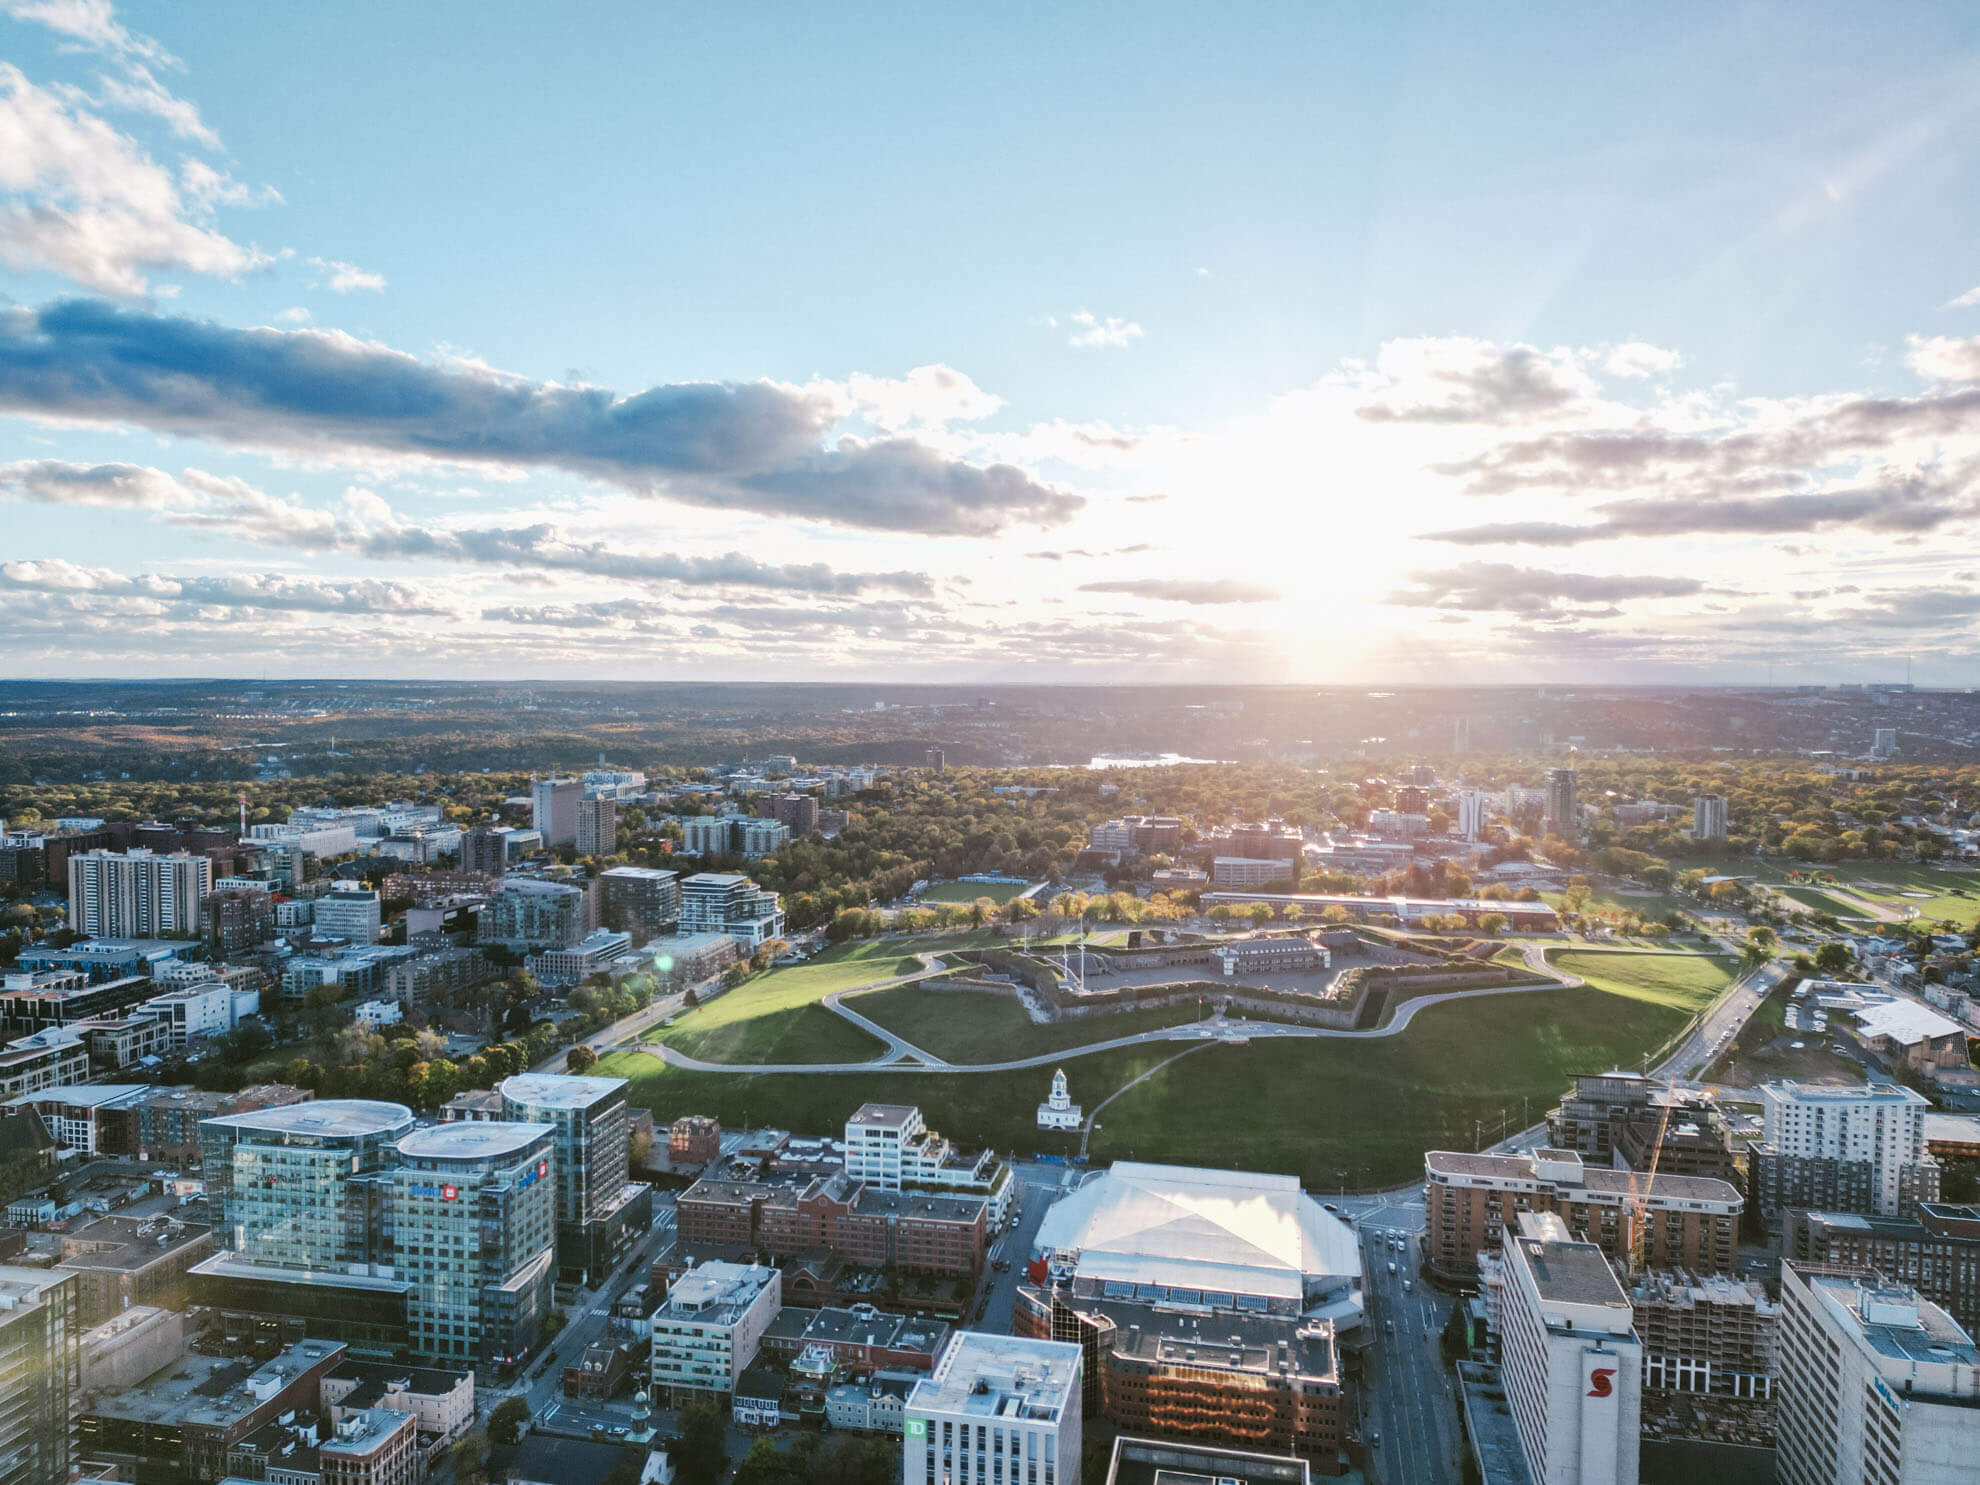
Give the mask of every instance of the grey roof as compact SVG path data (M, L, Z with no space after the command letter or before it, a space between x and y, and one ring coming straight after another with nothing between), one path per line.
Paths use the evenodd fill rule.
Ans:
M409 1158L434 1159L483 1160L521 1152L541 1137L555 1133L554 1125L472 1120L463 1120L417 1129L398 1142L399 1153Z
M384 1134L413 1128L413 1111L401 1104L375 1100L334 1099L279 1106L218 1117L203 1122L244 1130L339 1137Z
M1524 1253L1542 1300L1569 1304L1612 1306L1630 1309L1629 1301L1600 1249L1592 1244L1577 1242L1564 1243L1519 1237L1516 1241Z
M553 1074L519 1074L507 1078L500 1086L501 1093L511 1102L541 1108L572 1109L586 1108L615 1094L622 1094L629 1086L629 1079L613 1077L593 1077Z

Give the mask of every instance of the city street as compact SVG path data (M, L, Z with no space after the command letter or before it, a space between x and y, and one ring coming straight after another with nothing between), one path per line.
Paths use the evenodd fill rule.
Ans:
M610 1307L631 1287L644 1282L653 1258L673 1239L674 1209L670 1194L655 1203L655 1222L646 1235L636 1242L621 1265L595 1288L582 1290L566 1308L566 1326L549 1348L532 1363L522 1379L490 1399L491 1404L502 1396L522 1395L528 1400L532 1417L567 1430L576 1417L563 1417L565 1410L575 1415L584 1411L570 1406L561 1391L561 1371L580 1357L586 1347L606 1334ZM624 1423L624 1414L611 1416L610 1422Z
M1370 1344L1366 1356L1361 1429L1367 1448L1369 1479L1389 1485L1456 1485L1463 1442L1453 1378L1440 1353L1441 1336L1453 1302L1415 1279L1421 1251L1415 1229L1364 1224L1361 1229ZM1398 1234L1405 1243L1401 1252L1391 1245Z
M1003 1333L1011 1329L1012 1308L1018 1285L1024 1281L1024 1268L1043 1215L1051 1204L1086 1173L1081 1168L1021 1162L1014 1167L1014 1175L1021 1185L1018 1226L992 1244L993 1257L1009 1261L1010 1268L1003 1273L991 1272L981 1316L973 1328Z

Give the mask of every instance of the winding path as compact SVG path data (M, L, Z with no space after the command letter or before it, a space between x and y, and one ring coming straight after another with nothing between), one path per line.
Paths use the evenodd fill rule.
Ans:
M919 975L836 992L820 1001L886 1041L890 1050L879 1058L857 1062L774 1064L709 1062L661 1044L645 1043L633 1048L682 1070L745 1075L780 1074L845 1074L883 1069L948 1074L1011 1072L1055 1065L1067 1060L1164 1041L1231 1042L1271 1037L1378 1039L1401 1034L1421 1010L1431 1006L1472 999L1577 988L1586 982L1547 966L1548 983L1447 992L1414 998L1396 1006L1388 1022L1374 1028L1340 1029L1224 1016L1014 1059L983 1063L953 1063L928 1053L838 1003L839 997L923 978Z

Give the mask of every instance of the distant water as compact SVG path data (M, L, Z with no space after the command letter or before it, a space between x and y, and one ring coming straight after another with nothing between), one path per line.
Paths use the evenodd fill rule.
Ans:
M1165 753L1157 755L1123 756L1105 755L1096 756L1085 766L1090 769L1165 767L1182 764L1212 764L1232 761L1190 757L1174 753Z

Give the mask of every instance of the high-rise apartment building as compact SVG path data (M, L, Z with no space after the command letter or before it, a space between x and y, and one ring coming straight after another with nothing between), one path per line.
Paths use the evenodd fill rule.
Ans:
M200 904L201 936L210 954L223 959L229 955L242 953L274 938L277 932L276 907L273 893L259 888L245 887L211 891Z
M1899 750L1897 728L1879 728L1874 731L1871 753L1874 758L1887 759L1897 756Z
M464 832L460 850L460 864L463 871L497 877L505 874L508 862L508 838L512 832L504 828L480 826Z
M376 890L337 882L330 892L315 900L313 923L316 937L345 939L357 944L372 944L379 938L382 925L381 896Z
M411 1348L417 1355L498 1368L518 1360L538 1342L551 1312L555 1277L556 1191L554 1126L533 1123L457 1122L416 1130L398 1142L399 1163L388 1172L394 1276L410 1285L407 1312Z
M200 929L199 906L212 889L213 871L210 857L179 852L161 855L140 847L122 853L97 850L68 859L69 926L86 937L159 938L196 936Z
M784 920L778 894L761 889L752 879L736 873L696 873L681 882L681 912L679 930L681 934L725 933L749 950L783 934Z
M1501 1300L1501 1376L1533 1485L1634 1485L1637 1481L1643 1356L1634 1332L1632 1307L1604 1254L1594 1244L1572 1240L1558 1215L1526 1214L1504 1245L1504 1285Z
M1914 1090L1894 1084L1819 1086L1787 1081L1761 1087L1765 1135L1754 1155L1754 1184L1760 1210L1769 1216L1785 1207L1820 1207L1836 1210L1861 1209L1848 1193L1866 1191L1870 1212L1897 1216L1919 1200L1934 1200L1938 1191L1938 1164L1925 1145L1924 1118L1930 1102ZM1810 1199L1818 1193L1834 1199Z
M785 825L793 837L802 837L817 831L819 824L819 805L815 796L806 793L787 792L779 794L767 794L759 797L756 808L758 816L775 820Z
M1459 793L1457 801L1458 805L1457 828L1458 834L1466 840L1475 842L1481 839L1487 818L1487 796L1483 790L1467 789Z
M1980 1350L1950 1316L1906 1285L1828 1274L1790 1261L1783 1265L1776 1422L1779 1436L1775 1477L1785 1485L1825 1485L1862 1481L1874 1485L1962 1485L1973 1480L1980 1455Z
M578 943L595 925L595 899L588 887L528 878L506 879L483 905L477 925L477 941L484 944L497 943L517 948L564 948Z
M1827 1268L1873 1274L1914 1285L1924 1297L1945 1308L1970 1333L1980 1329L1980 1205L1921 1202L1915 1219L1815 1210L1790 1210L1784 1223L1783 1256Z
M584 787L580 779L552 778L535 780L532 785L532 825L547 847L575 846L578 822L578 807L583 797Z
M76 1273L0 1265L0 1485L69 1485L76 1409L80 1402L81 1282Z
M1729 831L1729 803L1724 795L1700 795L1693 801L1692 835L1694 840L1724 840Z
M1077 1344L971 1331L955 1333L930 1376L916 1383L905 1404L903 1485L1078 1485L1082 1463L1082 1352Z
M946 757L945 750L940 748L927 748L925 752L925 762L927 767L938 774L945 772L946 766Z
M1549 770L1546 777L1544 813L1544 824L1548 833L1569 840L1575 839L1578 829L1577 790L1578 776L1573 768L1555 768Z
M670 870L635 866L615 866L598 874L596 889L599 894L599 915L602 926L631 934L633 943L642 945L652 939L674 932L681 919L681 895L679 874Z
M581 798L576 808L575 849L578 856L605 856L617 850L617 801L612 797Z

